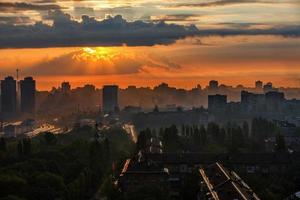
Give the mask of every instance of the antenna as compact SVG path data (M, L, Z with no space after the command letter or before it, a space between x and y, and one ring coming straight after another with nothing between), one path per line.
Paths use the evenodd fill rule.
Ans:
M18 82L19 76L19 69L17 67L16 72L16 78Z

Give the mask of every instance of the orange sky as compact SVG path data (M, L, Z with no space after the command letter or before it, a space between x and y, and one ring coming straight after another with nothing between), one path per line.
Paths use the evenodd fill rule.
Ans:
M152 87L162 82L166 82L173 86L184 88L191 88L199 84L204 88L210 79L217 79L221 83L234 86L240 84L247 86L253 86L255 80L261 80L265 82L271 81L275 86L294 87L300 87L300 38L285 38L276 36L233 36L231 37L212 37L190 38L178 41L174 45L147 47L109 47L87 48L55 48L33 49L12 49L0 50L0 76L15 75L15 69L19 67L21 77L31 75L37 80L37 86L39 90L47 90L59 86L62 81L70 81L73 87L80 86L90 83L100 87L105 84L117 84L124 88L129 85L146 86Z

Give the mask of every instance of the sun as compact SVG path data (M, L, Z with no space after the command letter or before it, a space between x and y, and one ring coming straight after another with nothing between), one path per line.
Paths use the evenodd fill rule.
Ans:
M105 61L109 61L113 59L118 53L115 49L108 47L98 47L94 48L88 47L84 47L86 48L82 48L79 53L75 54L72 59L88 61L92 62Z

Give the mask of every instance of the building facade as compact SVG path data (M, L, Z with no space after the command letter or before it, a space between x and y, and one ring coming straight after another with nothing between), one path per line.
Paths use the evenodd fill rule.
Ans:
M118 86L116 85L107 85L103 87L103 108L102 106L103 111L105 114L115 112L118 107Z
M16 85L16 81L12 76L8 76L3 80L1 80L1 109L2 113L9 113L11 114L16 113L17 109L17 100Z
M27 77L20 81L21 97L21 112L26 113L34 113L35 111L35 104L36 84L35 80L31 77Z

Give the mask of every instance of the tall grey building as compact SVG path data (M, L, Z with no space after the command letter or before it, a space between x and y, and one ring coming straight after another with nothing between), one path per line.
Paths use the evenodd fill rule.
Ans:
M227 103L227 96L225 95L215 94L217 95L208 95L208 110L213 111L224 111Z
M27 77L20 81L21 103L21 112L26 113L34 113L35 111L35 100L36 84L35 79L34 81L32 77Z
M1 80L1 111L4 113L15 113L17 110L17 102L16 85L16 81L12 76L8 76L3 80Z
M108 113L114 112L118 107L118 86L116 85L105 85L103 88L103 112L107 114Z

